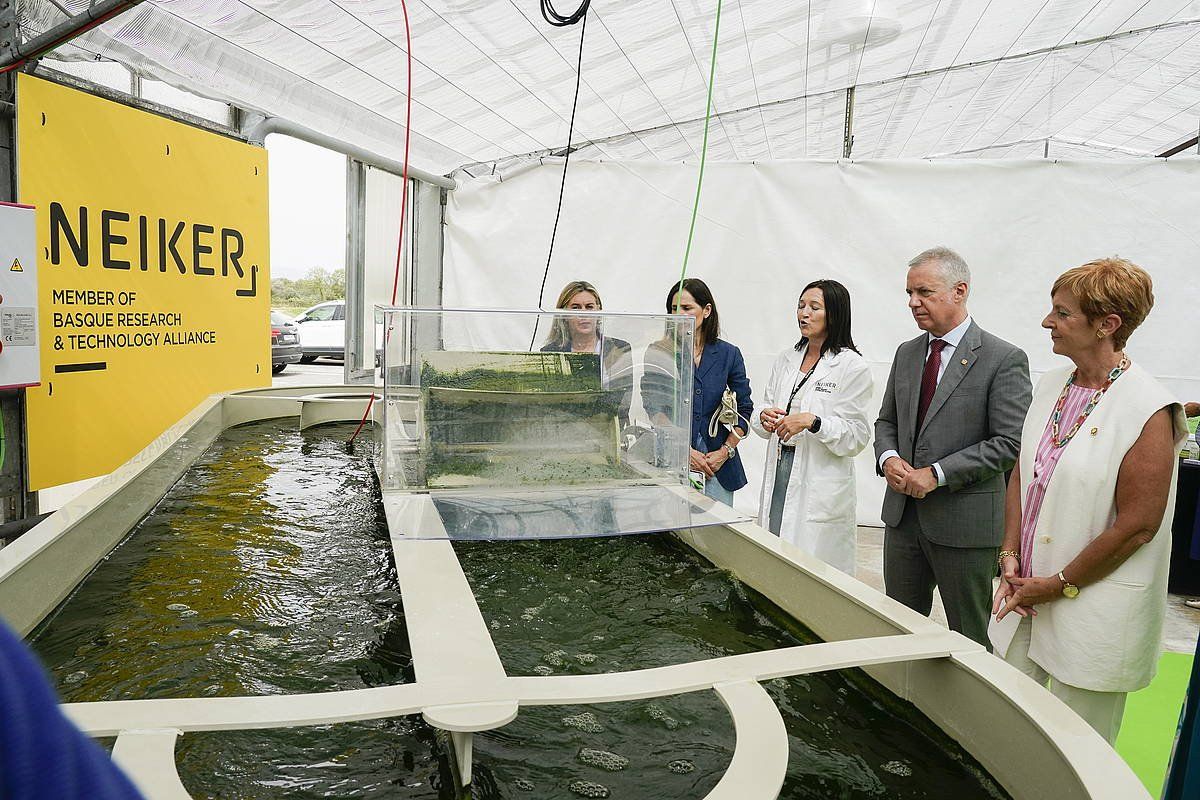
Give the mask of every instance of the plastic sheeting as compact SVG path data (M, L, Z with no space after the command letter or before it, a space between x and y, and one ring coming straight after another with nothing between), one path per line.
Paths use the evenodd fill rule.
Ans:
M710 283L720 312L722 336L742 348L755 391L763 389L774 355L799 339L794 313L798 293L808 281L829 276L845 283L853 298L855 340L873 368L879 403L895 347L919 332L906 309L904 287L907 259L938 243L956 248L974 269L969 310L982 327L1026 349L1035 375L1059 363L1039 323L1049 308L1048 293L1054 278L1067 268L1116 253L1144 266L1156 280L1156 308L1132 338L1129 352L1182 397L1200 400L1200 281L1197 277L1200 159L1088 163L1043 161L718 164L706 171L700 219L688 274ZM668 288L678 280L696 176L694 166L587 162L572 165L545 300L551 307L561 285L584 278L597 286L606 310L662 313ZM444 290L447 307L535 307L562 168L546 164L504 179L467 182L448 196ZM878 524L883 487L868 451L858 458L858 517L863 524ZM751 485L736 494L736 508L754 511L765 452L762 440L752 436L741 445Z
M1102 157L1157 154L1197 133L1200 95L1200 0L808 0L724 0L710 157L738 161L842 157L847 87L855 88L853 158L958 157ZM399 159L401 155L405 98L405 38L399 3L390 0L153 0L115 19L55 52L56 59L116 59L142 74L197 94L293 121ZM566 144L580 27L552 28L539 17L531 0L429 0L409 3L414 43L413 163L433 172L560 151ZM695 160L699 148L717 0L626 0L593 4L589 17L575 136L581 159ZM87 0L21 0L23 31L32 36L87 5Z

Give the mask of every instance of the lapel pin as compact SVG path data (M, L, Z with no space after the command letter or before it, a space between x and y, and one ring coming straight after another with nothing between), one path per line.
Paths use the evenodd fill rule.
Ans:
M1099 430L1098 427L1093 427L1090 431L1090 435L1094 437L1097 435Z
M960 363L964 366L965 366L968 364L968 360L964 358L965 359L962 359Z

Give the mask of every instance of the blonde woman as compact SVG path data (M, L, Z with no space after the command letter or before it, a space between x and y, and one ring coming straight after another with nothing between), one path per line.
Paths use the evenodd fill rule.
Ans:
M630 344L622 339L603 335L599 319L585 315L556 317L541 352L561 352L594 353L601 356L602 379L607 387L622 390L618 417L623 428L628 422L632 391L632 365ZM556 308L574 311L601 311L603 307L599 292L587 281L572 281L565 286L558 296Z
M998 655L1049 689L1111 743L1117 737L1127 693L1147 686L1156 672L1165 610L1178 449L1187 432L1182 408L1172 395L1125 351L1127 341L1153 306L1152 281L1145 271L1128 261L1109 257L1066 271L1053 283L1050 311L1041 323L1049 332L1054 353L1069 358L1072 364L1049 371L1040 379L1024 424L1020 456L1007 487L1004 541L999 557L1002 576L992 609L996 616L988 632Z

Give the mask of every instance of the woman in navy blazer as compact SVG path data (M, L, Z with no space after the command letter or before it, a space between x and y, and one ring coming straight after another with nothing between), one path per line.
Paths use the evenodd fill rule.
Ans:
M712 293L702 279L690 278L670 286L666 303L667 313L681 313L694 317L695 323L693 362L695 362L691 427L690 470L705 475L705 494L732 506L733 492L748 484L736 447L749 431L748 419L753 412L751 389L741 352L737 347L719 338L719 319ZM710 420L719 407L726 387L736 394L739 419L733 426L718 424L715 435L709 435ZM643 381L643 395L652 395ZM647 411L654 415L649 399Z

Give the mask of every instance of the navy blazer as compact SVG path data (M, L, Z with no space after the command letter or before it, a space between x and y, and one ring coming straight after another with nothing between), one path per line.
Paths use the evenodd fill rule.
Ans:
M729 433L727 426L719 425L716 437L708 436L709 420L720 405L722 395L727 386L737 395L737 411L743 418L736 425L749 434L749 421L754 408L751 396L751 389L742 355L738 347L720 339L704 347L699 366L695 367L691 426L692 446L703 452L710 452L724 445ZM716 479L725 490L736 491L748 483L739 454L735 453L716 473Z

